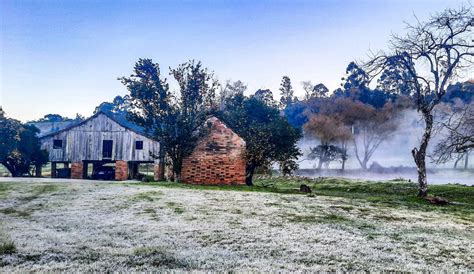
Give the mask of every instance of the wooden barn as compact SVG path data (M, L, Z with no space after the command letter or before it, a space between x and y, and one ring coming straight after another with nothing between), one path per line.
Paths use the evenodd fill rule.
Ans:
M98 179L113 179L117 180L136 179L139 165L145 163L153 163L157 172L159 162L153 156L159 154L159 143L149 138L141 128L127 121L124 117L104 112L99 112L91 117L81 122L48 134L41 137L42 148L48 151L51 164L51 177L57 177L79 179L93 178Z

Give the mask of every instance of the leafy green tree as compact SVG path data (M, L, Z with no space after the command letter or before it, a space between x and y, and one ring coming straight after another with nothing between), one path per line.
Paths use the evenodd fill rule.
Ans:
M448 102L453 103L458 99L467 104L471 103L473 101L474 97L474 79L464 82L458 82L454 84L452 84L447 87L446 94L443 98L442 101L444 102Z
M214 74L202 66L201 62L191 61L181 64L175 69L171 69L170 73L178 83L179 91L174 93L170 92L168 82L161 78L159 64L155 63L150 59L139 59L134 68L134 73L129 77L119 78L130 92L131 112L132 119L147 129L160 143L161 150L159 156L162 163L166 156L171 166L175 181L180 181L183 158L191 154L203 131L199 130L206 119L208 114L217 107L215 92L219 85L214 78Z
M324 84L320 83L320 84L315 85L313 89L313 94L318 97L327 97L329 92L329 90Z
M342 172L344 169L344 164L348 157L347 153L347 149L341 146L333 145L325 143L321 143L315 147L311 147L307 158L312 160L319 159L318 168L319 170L324 162L327 166L331 162L337 160L341 160L343 164L341 168Z
M252 186L252 178L257 168L262 167L268 167L275 163L279 163L281 169L284 174L288 174L297 168L296 160L301 154L297 146L297 142L301 137L301 131L291 126L285 118L281 116L278 108L274 105L268 105L262 100L254 96L248 97L241 94L237 94L226 101L226 106L225 111L220 114L220 118L240 136L246 141L246 183Z
M285 108L284 113L285 116L290 124L295 127L300 128L308 121L307 113L306 113L308 105L308 101L298 101L289 106Z
M410 75L406 68L395 62L389 62L386 67L377 81L377 89L378 89L394 94L405 96L410 96L414 89L413 80Z
M47 151L41 150L39 138L36 136L39 131L37 128L31 125L24 125L20 122L16 120L8 118L2 115L0 118L0 164L4 165L11 174L15 177L29 175L31 176L31 169L34 165L38 176L40 168L49 161Z
M238 80L234 82L229 81L228 79L225 84L220 86L219 99L220 110L221 110L225 107L225 103L226 99L231 97L236 94L243 94L247 89L247 85L245 85L242 81Z
M255 92L254 97L259 100L263 102L269 106L276 106L276 103L273 97L273 94L271 90L267 89L260 89Z
M343 86L344 90L348 91L352 89L366 89L369 83L369 77L367 73L360 67L354 62L351 62L346 69L346 76L341 79L344 81L341 85Z
M121 96L116 96L113 100L112 102L104 102L95 108L94 113L96 113L100 111L108 113L114 113L127 112L131 109L130 108L129 96L127 95L123 97Z
M48 115L44 115L44 117L37 120L30 121L29 123L33 123L50 122L54 123L59 122L68 122L79 121L79 120L84 117L77 116L80 114L77 114L75 119L67 118L69 117L64 117L58 114L46 114Z
M281 96L280 101L280 108L284 110L287 106L292 104L295 100L294 94L294 90L293 90L290 78L287 76L283 76L279 91L280 91Z
M327 97L329 93L329 90L324 84L320 83L316 85L312 86L314 85L309 81L303 81L302 84L303 89L305 90L305 95L303 99L308 100L312 98L320 98Z
M165 157L172 144L175 141L174 130L177 113L173 95L169 92L169 86L166 80L161 78L159 64L154 62L150 59L139 59L134 66L134 72L128 77L118 78L126 87L130 93L130 100L131 108L129 112L131 120L144 127L155 140L160 142L160 151L158 157L162 166L161 171L160 178L164 178L164 167Z

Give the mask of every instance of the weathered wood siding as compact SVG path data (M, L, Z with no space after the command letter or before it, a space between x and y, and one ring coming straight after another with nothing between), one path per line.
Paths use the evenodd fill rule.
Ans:
M104 114L100 114L82 124L48 137L42 138L42 148L49 151L49 161L79 162L86 160L96 161L105 160L142 161L153 161L155 160L150 154L158 155L159 149L159 143L148 138L122 126ZM103 140L113 140L112 158L103 159L102 154L102 146ZM62 149L53 149L53 140L63 140ZM135 141L143 141L143 149L138 151L135 147Z

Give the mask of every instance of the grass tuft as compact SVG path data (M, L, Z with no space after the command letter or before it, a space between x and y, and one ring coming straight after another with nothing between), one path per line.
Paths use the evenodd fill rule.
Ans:
M174 202L167 202L166 205L175 212L175 213L180 214L184 213L185 211L182 205L178 203Z
M16 246L13 241L10 240L0 243L0 255L10 254L14 254L16 251Z
M148 192L144 192L137 194L132 197L132 200L137 201L146 201L151 202L156 201L160 199L162 195L162 192L158 191L150 191Z
M16 208L8 207L10 208L0 209L0 213L2 213L8 215L14 215L19 217L23 217L25 218L30 216L31 214L31 212L22 210L14 209Z
M174 253L165 248L153 247L141 247L137 248L133 251L133 255L130 259L128 263L132 266L137 266L150 265L156 267L161 267L169 269L186 269L191 268L190 264L186 259L180 258Z

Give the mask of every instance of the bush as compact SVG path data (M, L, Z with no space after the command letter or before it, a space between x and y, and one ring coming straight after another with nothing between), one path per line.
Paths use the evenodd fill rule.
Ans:
M13 241L10 240L0 243L0 255L11 254L15 253L16 251L16 247Z

